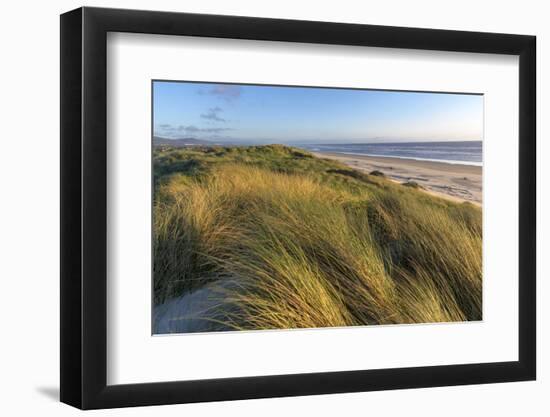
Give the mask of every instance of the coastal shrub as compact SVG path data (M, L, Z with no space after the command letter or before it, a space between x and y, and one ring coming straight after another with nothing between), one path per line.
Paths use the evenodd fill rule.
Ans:
M378 170L375 170L371 171L369 175L383 177L385 177L385 174L382 172Z
M417 182L413 181L408 181L402 184L403 186L412 188L417 189L422 188Z

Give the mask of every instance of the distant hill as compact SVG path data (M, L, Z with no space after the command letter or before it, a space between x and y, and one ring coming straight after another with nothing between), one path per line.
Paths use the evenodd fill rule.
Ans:
M215 143L210 141L192 138L187 138L171 139L154 136L153 139L153 146L165 146L180 147L202 145L214 145Z

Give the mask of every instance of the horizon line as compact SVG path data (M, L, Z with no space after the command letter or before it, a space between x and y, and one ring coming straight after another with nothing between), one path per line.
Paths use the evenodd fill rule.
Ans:
M291 140L282 142L278 142L275 138L272 142L268 139L259 141L248 139L228 139L230 138L218 139L212 138L206 139L188 136L189 137L169 137L153 134L152 139L157 138L167 140L195 140L207 142L224 143L230 144L236 142L246 143L258 145L279 144L301 144L324 145L364 144L370 144L413 143L431 143L454 142L483 142L483 139L453 139L449 140L439 139L431 140L425 139L413 140L405 138L385 139L365 139L364 141L356 140L352 140L349 142L332 142L328 141L316 142L312 140Z

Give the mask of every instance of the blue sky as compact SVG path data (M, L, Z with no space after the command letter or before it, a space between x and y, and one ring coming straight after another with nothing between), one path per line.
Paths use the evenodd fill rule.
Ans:
M420 141L482 140L483 130L483 96L479 95L423 93L302 87L295 87L155 81L153 88L153 120L155 136L170 138L194 138L212 140L220 142L287 143L331 143Z

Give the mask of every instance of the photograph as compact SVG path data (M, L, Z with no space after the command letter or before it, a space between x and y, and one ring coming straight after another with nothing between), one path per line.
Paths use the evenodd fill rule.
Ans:
M329 87L244 84L174 80L152 80L152 304L152 333L157 335L208 332L305 329L482 321L483 317L482 223L484 96L473 92L428 92Z

